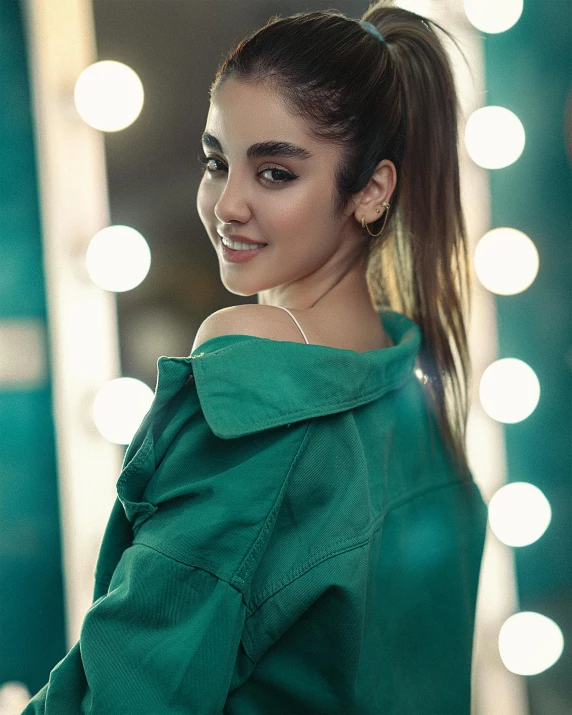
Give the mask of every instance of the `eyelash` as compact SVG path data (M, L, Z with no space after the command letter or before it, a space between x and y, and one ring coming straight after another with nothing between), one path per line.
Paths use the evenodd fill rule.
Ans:
M263 179L268 185L278 185L287 183L298 178L298 176L282 169L274 168L268 168L258 173L263 174L268 171L274 171L283 174L286 178L274 181ZM215 157L208 157L203 154L199 154L197 158L203 166L203 172L207 172L210 174L216 173L217 169L209 169L208 166L209 162L214 161L222 164L221 160Z

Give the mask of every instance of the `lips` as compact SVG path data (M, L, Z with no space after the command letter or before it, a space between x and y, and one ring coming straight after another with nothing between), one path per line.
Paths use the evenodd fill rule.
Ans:
M230 248L221 242L222 255L225 261L232 263L242 264L250 261L262 252L267 245L265 244L256 246L250 249L240 250L235 250Z

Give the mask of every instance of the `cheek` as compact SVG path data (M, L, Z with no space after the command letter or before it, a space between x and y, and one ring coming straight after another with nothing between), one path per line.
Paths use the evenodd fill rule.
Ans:
M204 225L211 224L214 218L214 209L216 204L217 198L212 186L207 185L206 181L202 180L197 191L196 205L199 216Z
M301 236L305 233L311 232L312 224L316 211L316 206L311 193L306 185L294 190L277 190L264 197L265 200L260 202L260 208L264 213L267 225L272 227L273 231L278 235L288 234L291 240L293 236Z
M291 240L300 245L311 252L315 249L320 251L320 236L328 231L327 227L330 221L332 211L329 203L325 186L318 186L314 183L307 182L294 196L276 211L277 223L281 223L286 228Z

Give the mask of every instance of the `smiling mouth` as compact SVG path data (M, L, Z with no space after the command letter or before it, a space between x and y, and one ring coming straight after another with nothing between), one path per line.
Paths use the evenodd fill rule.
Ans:
M221 245L229 250L238 251L244 251L253 250L269 245L266 243L250 243L239 241L235 241L231 242L235 245L229 245L228 240L221 237Z
M230 264L246 264L259 255L268 244L257 245L247 249L242 248L234 249L227 246L221 240L220 245L220 251L221 259Z

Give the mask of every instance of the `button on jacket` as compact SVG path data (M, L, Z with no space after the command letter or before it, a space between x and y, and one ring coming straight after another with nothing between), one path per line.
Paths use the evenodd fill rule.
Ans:
M463 483L439 435L435 413L427 408L414 366L422 338L419 326L401 314L385 309L378 314L395 346L363 352L234 334L214 337L199 345L188 357L159 357L155 399L126 451L114 503L98 556L93 603L85 617L78 642L50 673L49 680L24 709L25 715L206 715L221 713L232 715L469 715L471 662L477 589L488 511L475 482Z

